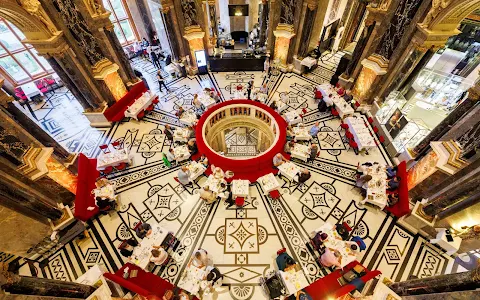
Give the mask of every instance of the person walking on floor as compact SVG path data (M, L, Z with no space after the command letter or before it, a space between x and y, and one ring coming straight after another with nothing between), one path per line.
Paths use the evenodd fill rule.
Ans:
M161 70L158 70L157 73L157 79L159 84L160 92L162 92L162 85L164 86L167 91L167 92L171 92L170 91L166 85L164 81L164 79L162 75L161 74Z
M253 82L254 84L253 80L250 80L247 85L247 95L248 100L251 100L251 93L253 86Z
M158 56L157 55L154 50L150 52L150 58L151 56L152 63L157 69L161 69L161 67Z

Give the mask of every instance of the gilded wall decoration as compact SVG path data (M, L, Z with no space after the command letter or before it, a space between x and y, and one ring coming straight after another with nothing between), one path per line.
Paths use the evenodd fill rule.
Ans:
M62 186L72 193L76 195L77 183L77 176L70 172L65 166L60 163L54 158L50 157L47 161L46 165L48 170L48 177L49 177Z
M183 12L184 22L184 26L187 27L195 25L198 25L197 18L197 10L196 5L194 0L181 0L182 14Z
M54 0L53 3L57 10L60 14L65 24L81 49L86 56L91 65L95 65L99 61L105 58L103 55L96 39L92 34L85 20L78 10L73 0Z
M369 68L363 67L355 83L354 89L353 89L352 93L362 101L363 100L367 98L367 95L375 80L377 76L375 72Z
M119 72L113 72L104 77L104 81L114 97L116 101L120 100L127 92L126 88L118 73Z
M46 27L51 33L55 34L58 32L55 26L46 13L41 4L38 0L18 0L20 5L31 15L37 17Z
M421 182L432 174L437 170L436 166L438 161L438 157L435 151L431 151L424 157L413 167L408 171L408 190L412 189Z
M330 23L336 19L340 4L341 0L333 0L331 8L329 15L329 23Z
M426 28L430 25L433 20L434 19L438 16L441 11L447 7L453 1L451 0L432 0L432 5L424 20L420 25L421 27Z
M294 0L282 0L282 5L280 19L280 23L293 25L295 20L295 15L296 1Z
M290 40L290 39L283 37L277 37L275 41L275 49L274 51L275 59L279 59L280 63L280 65L285 66L287 63L287 57L289 48Z
M422 2L422 0L401 0L395 11L394 15L377 48L375 52L387 59L390 59L398 45L403 37L418 9Z

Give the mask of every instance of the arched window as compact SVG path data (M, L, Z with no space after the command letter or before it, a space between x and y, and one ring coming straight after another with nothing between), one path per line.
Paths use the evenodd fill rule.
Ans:
M9 81L15 85L26 83L53 73L52 69L48 62L42 57L38 55L36 50L29 44L22 44L21 41L26 38L19 29L9 22L0 17L0 73Z
M104 5L105 9L111 12L110 19L114 26L114 30L119 40L122 45L127 45L132 43L137 40L137 35L136 30L132 21L131 15L125 0L103 0Z

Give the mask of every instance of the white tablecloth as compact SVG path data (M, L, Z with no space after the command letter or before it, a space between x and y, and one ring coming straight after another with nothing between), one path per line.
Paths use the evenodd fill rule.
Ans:
M110 153L104 153L103 151L98 155L97 160L97 170L102 170L106 168L106 167L119 165L121 163L128 163L130 164L131 162L128 151L124 149L119 150L113 149L112 149Z
M145 269L150 262L151 252L154 246L160 246L165 239L169 231L158 224L151 224L152 230L151 235L147 236L141 240L140 244L136 247L134 249L132 256L132 262L137 265L143 269Z
M206 271L198 268L192 265L186 268L181 277L178 283L178 287L179 287L194 295L199 296L199 291L203 281L204 276L206 275Z
M373 177L368 183L367 193L366 198L361 203L370 203L379 207L382 209L387 205L387 200L388 198L386 193L387 185L387 178L385 165L377 164L367 168L364 175L369 175Z
M213 175L209 175L206 182L204 183L202 187L208 186L210 190L216 193L219 193L221 188L220 185L222 182L226 184L226 181L222 178L219 179L214 177Z
M320 231L326 233L328 236L327 240L323 241L325 247L334 249L340 252L342 256L340 263L342 269L351 262L357 260L357 256L355 252L350 248L350 242L343 241L333 225L327 222L320 227L315 230L315 233Z
M309 68L310 68L317 64L317 60L311 57L305 57L301 62L301 64L308 67Z
M278 168L281 174L288 178L289 180L293 181L295 178L300 172L300 168L293 163L291 162L286 162L278 166Z
M292 128L295 137L295 141L304 140L310 140L312 137L309 132L309 129L305 127L296 127Z
M179 120L180 122L180 123L184 124L188 126L192 126L197 123L197 118L195 114L191 112L184 112Z
M369 130L365 125L363 120L360 118L350 117L345 118L345 122L349 127L350 132L354 135L354 141L357 143L359 151L360 150L368 148L373 148L377 146L374 139L370 134Z
M232 183L232 189L231 189L233 198L234 197L247 197L249 194L249 186L250 182L247 180L233 180Z
M156 95L151 93L148 91L141 95L138 99L136 99L135 101L132 105L128 107L126 111L124 113L125 117L130 117L136 120L138 120L137 116L140 112L145 110L146 108L152 104L152 102L156 96Z
M308 160L310 153L310 151L307 145L299 144L297 142L291 152L291 156L297 158L306 162Z
M188 142L190 132L188 128L176 128L176 129L173 136L173 140L175 141L186 142L184 143Z
M261 185L263 190L264 190L265 194L267 194L271 191L280 189L280 186L277 180L273 174L274 173L270 173L268 174L263 176L257 179L257 183L258 181Z
M210 97L210 95L205 92L202 92L198 94L198 98L205 108L207 109L215 105L216 103L214 99Z
M29 99L37 95L43 95L43 94L36 86L33 82L32 82L21 85L21 88L25 94Z
M258 92L257 95L258 95L258 99L261 103L265 103L267 101L268 97L268 95L264 93ZM278 103L277 104L278 106Z
M194 181L196 179L205 172L206 168L201 163L194 161L193 161L186 167L188 168L190 172L190 176L189 177L190 181Z
M290 271L279 271L279 273L288 291L287 296L294 294L299 291L303 289L309 285L304 273L303 270L295 271L296 270L292 270Z
M182 145L174 148L174 155L177 162L180 162L188 159L191 155L189 151L188 152L188 148L186 145Z
M288 108L288 106L285 102L278 100L276 101L277 107L277 111L278 113L282 113L284 110Z
M93 190L95 197L103 197L111 199L115 199L115 189L114 185L110 184L108 184L100 188L93 189Z
M294 125L300 123L302 120L298 112L294 110L286 113L285 114L286 120L290 125Z
M323 101L329 106L335 105L336 110L339 112L339 117L344 118L354 114L354 109L343 97L339 96L337 92L329 85L323 85L325 84L317 86L317 90L321 92L323 96ZM332 95L331 97L328 95Z

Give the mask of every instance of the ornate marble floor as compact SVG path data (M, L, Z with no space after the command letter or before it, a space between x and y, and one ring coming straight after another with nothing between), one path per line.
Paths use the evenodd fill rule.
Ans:
M161 161L161 153L168 149L169 143L160 132L166 124L180 126L172 112L180 105L190 109L194 93L205 87L214 87L221 91L223 100L232 98L232 85L253 79L257 87L265 80L261 72L239 72L234 73L219 73L168 80L171 93L160 93L161 104L142 121L126 120L106 130L99 130L84 126L73 132L72 126L62 119L56 108L72 105L70 94L62 100L50 100L48 105L36 110L44 112L40 121L72 151L81 151L90 156L98 155L98 144L114 141L123 141L133 155L134 165L109 177L116 185L121 201L121 209L116 213L99 217L89 222L90 239L79 242L73 241L50 257L45 267L37 266L38 276L72 281L95 263L104 264L111 271L117 270L126 260L116 250L120 240L131 237L136 222L159 222L176 233L182 244L177 250L178 258L165 267L157 267L152 271L176 284L192 252L198 248L205 248L215 264L226 277L225 283L230 287L217 299L264 299L258 284L258 278L274 267L275 252L283 246L303 268L310 282L328 273L315 262L315 255L304 246L309 233L327 221L332 223L345 222L356 228L355 233L363 238L368 246L359 259L369 269L378 269L387 276L397 281L413 276L422 277L451 272L454 259L426 242L421 236L412 233L384 212L372 207L359 205L360 195L353 189L355 170L358 162L374 161L390 164L390 160L383 148L371 150L369 155L355 155L352 150L348 151L337 130L340 122L328 113L319 113L312 97L316 81L291 73L271 77L268 83L271 91L269 101L287 93L289 110L307 108L304 120L307 126L320 122L321 126L320 157L313 162L296 164L309 169L313 177L300 187L282 176L278 179L283 182L281 199L276 201L264 196L260 187L257 183L250 184L250 193L254 198L241 210L217 202L210 206L199 200L198 189L207 178L202 175L192 188L185 189L174 180L179 167L166 168ZM22 274L35 275L31 268L24 264L21 270ZM136 61L137 67L142 68L148 62ZM81 120L80 116L69 120Z

